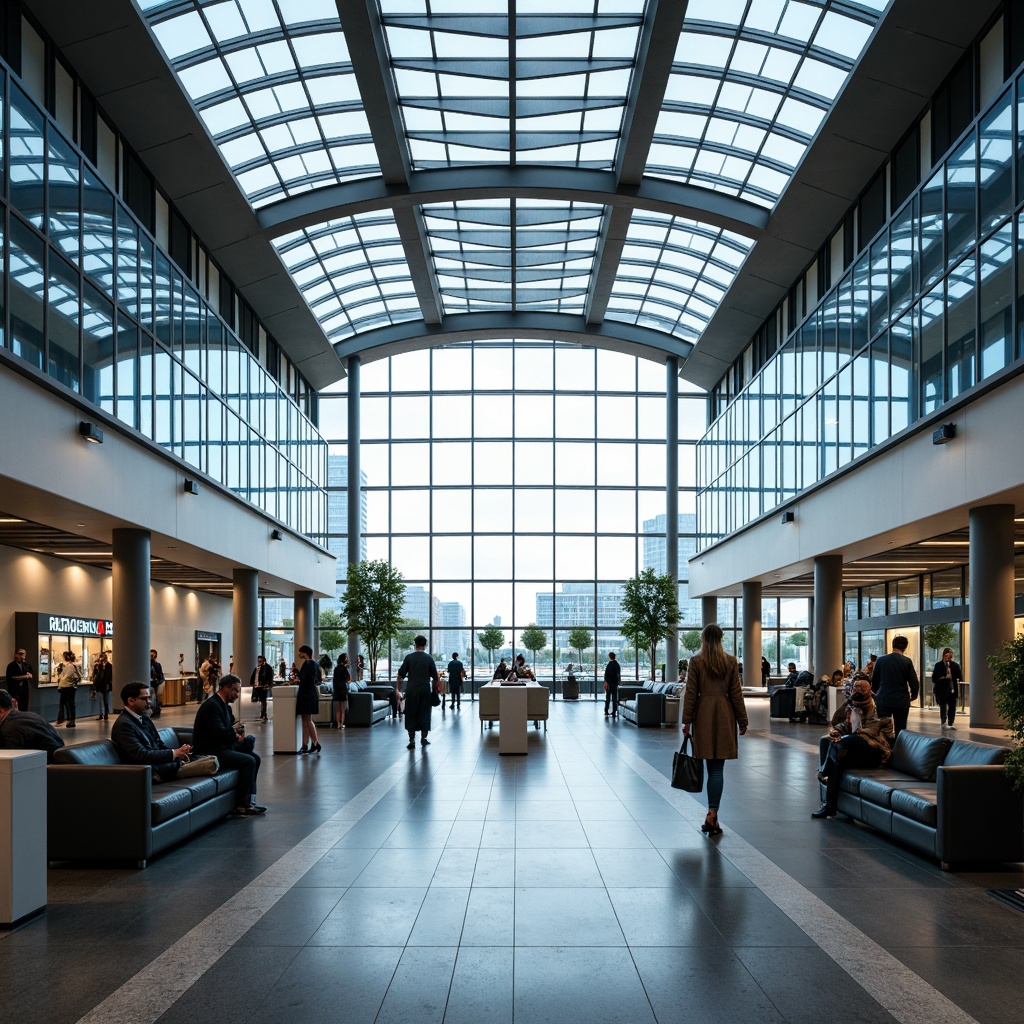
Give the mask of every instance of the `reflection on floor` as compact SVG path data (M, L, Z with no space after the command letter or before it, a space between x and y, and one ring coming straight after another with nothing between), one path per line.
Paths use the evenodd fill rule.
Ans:
M320 757L271 756L269 726L252 725L264 758L259 797L271 810L262 818L231 819L153 860L148 868L59 868L49 871L49 910L43 919L0 939L0 987L4 1022L260 1022L342 1020L349 1024L396 1022L601 1022L968 1021L996 1024L1021 1020L1024 915L992 899L986 889L1024 887L1024 865L955 875L850 821L812 822L817 727L780 723L741 740L741 759L727 766L721 838L701 836L702 805L666 784L677 733L605 720L597 702L554 703L547 733L531 730L528 757L498 757L496 730L479 733L473 703L436 716L431 747L408 752L400 725L322 732ZM110 725L80 719L75 741L106 733ZM169 709L159 724L189 723L194 709ZM922 711L910 726L937 733L937 717ZM961 719L960 735L992 740L997 734L968 730Z

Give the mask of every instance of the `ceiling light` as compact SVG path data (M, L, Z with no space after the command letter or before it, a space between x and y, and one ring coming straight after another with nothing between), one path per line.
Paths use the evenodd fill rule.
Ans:
M80 421L79 426L79 435L85 440L91 443L99 444L103 443L104 438L102 430L93 423L86 421Z

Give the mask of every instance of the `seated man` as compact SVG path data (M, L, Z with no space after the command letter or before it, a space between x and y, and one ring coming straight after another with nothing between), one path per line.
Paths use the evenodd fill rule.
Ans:
M150 719L151 689L149 683L131 682L121 688L121 697L124 707L111 729L111 739L124 763L151 765L156 781L167 781L177 778L216 773L218 767L216 758L191 757L192 747L186 743L177 748L169 748L161 739L157 729Z
M255 802L257 779L261 759L253 750L255 738L244 734L244 727L236 723L230 705L240 696L242 684L237 675L227 674L218 679L218 688L197 710L194 726L193 747L198 753L216 756L221 766L226 769L237 769L239 773L235 814L255 815L264 813L267 808Z
M524 655L517 655L508 676L531 681L535 681L535 675L526 663Z
M47 763L52 763L54 751L64 746L64 742L51 724L35 713L19 710L17 701L8 691L0 689L0 749L19 749L40 750L47 753Z
M847 720L830 726L828 737L829 745L823 768L818 773L818 779L826 784L826 802L811 816L816 819L836 817L842 772L850 768L880 768L887 760L891 751L869 687L866 693L863 688L855 689L848 702L849 708ZM858 686L864 680L856 680Z

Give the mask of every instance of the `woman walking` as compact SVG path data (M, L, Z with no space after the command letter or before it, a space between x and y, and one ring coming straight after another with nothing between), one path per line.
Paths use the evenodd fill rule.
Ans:
M350 679L348 654L341 653L333 670L333 703L337 729L345 729L344 724L348 701L348 686Z
M321 672L319 664L313 660L313 650L307 645L303 645L298 652L300 664L298 675L298 691L296 705L296 712L302 719L302 744L299 754L319 754L321 748L313 718L319 713L319 684Z
M742 692L737 660L725 652L722 645L723 631L717 624L709 624L702 630L700 652L689 660L683 706L683 732L686 737L693 728L693 755L706 761L708 813L700 831L715 836L722 832L718 818L724 782L724 762L738 757L737 728L740 736L747 732L748 720Z
M66 728L76 728L76 690L82 679L82 674L72 651L65 651L62 657L62 664L57 668L59 705L58 718L58 724L62 721L66 721Z

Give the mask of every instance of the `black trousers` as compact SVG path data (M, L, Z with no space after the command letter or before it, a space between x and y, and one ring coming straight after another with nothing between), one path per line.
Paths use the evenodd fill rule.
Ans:
M935 695L936 702L939 707L942 724L952 726L955 720L957 704L957 695L954 693L941 693L936 690Z
M618 702L618 686L609 684L605 696L605 704L604 708L605 714L609 714L609 706L611 706L611 714L617 714Z
M449 681L449 697L452 706L461 705L462 681L457 682Z
M830 744L830 748L825 763L825 769L828 779L826 786L826 807L830 813L836 814L842 774L847 768L878 768L882 762L882 751L855 733Z
M877 704L877 713L879 717L892 716L894 727L894 738L907 726L909 711L909 706L898 708Z
M59 699L59 703L58 720L66 720L74 724L76 717L76 690L73 686L58 689Z
M239 780L236 790L236 806L241 807L247 806L252 803L256 793L258 773L261 761L260 756L253 751L248 753L235 749L218 751L216 755L222 769L237 769L239 773Z

